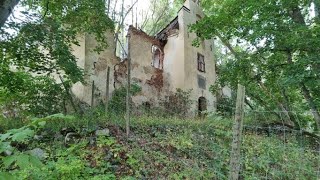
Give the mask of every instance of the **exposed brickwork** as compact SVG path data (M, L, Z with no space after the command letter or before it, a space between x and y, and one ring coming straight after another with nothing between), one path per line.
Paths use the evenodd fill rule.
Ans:
M155 69L155 73L151 76L151 79L146 81L146 85L147 84L154 87L160 92L162 89L164 85L163 71L159 69Z
M123 82L125 82L125 78L127 77L127 61L123 61L119 63L114 66L114 86L116 89L116 84L122 85Z

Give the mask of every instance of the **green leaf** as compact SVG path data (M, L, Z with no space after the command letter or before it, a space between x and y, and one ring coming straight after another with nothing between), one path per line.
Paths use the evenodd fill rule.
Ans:
M1 153L5 151L13 151L14 148L12 147L10 142L0 142L0 153Z
M5 168L7 168L11 165L17 160L17 156L15 155L11 155L13 156L8 156L3 158L3 164Z
M15 141L20 142L24 142L29 138L34 136L34 130L32 130L28 128L26 129L25 129L20 132L16 133L12 135L12 140Z
M30 161L29 159L30 155L25 154L21 154L17 156L16 159L17 160L17 164L20 168L25 169L29 167L30 165Z
M1 134L0 137L0 141L4 141L5 140L9 137L10 137L11 133L7 133L5 134Z
M37 157L31 156L29 157L30 163L31 165L35 167L40 168L44 165L43 164Z
M0 180L15 180L14 176L9 173L5 172L0 172Z
M44 121L42 121L37 124L41 127L44 127L46 124L46 122Z

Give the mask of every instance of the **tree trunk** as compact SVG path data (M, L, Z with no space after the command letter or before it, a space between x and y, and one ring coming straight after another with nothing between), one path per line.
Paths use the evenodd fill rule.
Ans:
M303 84L305 83L301 83L301 90L303 94L305 99L306 99L308 103L315 120L317 127L318 130L320 130L320 115L315 104L316 103L314 103L309 91L305 85Z
M13 9L19 2L19 0L0 0L0 29L3 26L7 19L10 15L12 13Z
M59 78L66 92L66 94L70 101L71 105L76 113L78 112L75 104L73 100L72 96L69 91L71 90L66 86L64 81L61 75L59 75ZM81 110L80 111L81 113Z
M314 9L315 13L315 17L319 19L320 18L319 15L320 1L320 0L313 0L314 6L315 6Z
M130 41L131 35L130 33L127 34L128 42L128 51L127 58L128 64L127 68L128 72L127 81L127 87L126 104L126 132L127 138L129 138L130 132L130 106L131 96L130 92L131 84L131 53L130 51L131 45Z
M320 115L315 103L314 103L313 99L309 90L306 86L304 82L301 82L300 85L301 91L305 99L308 103L309 107L312 112L316 124L318 131L320 128ZM306 22L305 21L302 13L301 10L298 5L297 6L292 8L292 12L293 12L291 16L294 22L300 24L304 26L306 26ZM319 16L318 11L319 0L315 0L314 2L315 6L316 15ZM293 63L292 58L291 52L288 52L288 63L291 64Z
M116 17L115 18L116 13L116 9L118 0L116 0L114 6L112 16L112 20L115 21L117 20L115 19Z
M110 98L109 95L110 87L109 89L110 84L109 86L110 82L110 68L108 65L107 69L107 73L106 88L106 103L105 110L107 114L108 110L108 106Z
M110 7L110 0L107 0L107 14L109 17Z

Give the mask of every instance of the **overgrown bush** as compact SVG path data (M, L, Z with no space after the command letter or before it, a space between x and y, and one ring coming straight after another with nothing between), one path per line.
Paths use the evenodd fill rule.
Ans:
M0 73L0 108L3 114L8 118L15 118L29 115L34 116L45 116L61 112L63 108L63 101L65 98L65 92L61 84L57 84L53 79L47 76L38 76L34 77L28 73L20 72L11 72L10 77L6 77L9 75Z
M192 104L192 100L190 99L191 91L193 90L189 90L185 91L181 89L177 88L175 93L171 94L161 101L160 104L164 109L163 110L165 114L171 116L175 116L186 117L190 109Z
M217 83L215 84L210 86L209 91L216 96L216 102L217 112L220 113L224 114L226 116L232 116L235 110L236 94L235 95L233 91L231 91L231 97L228 97L223 94L222 89L223 89L221 85Z
M84 119L78 119L73 116L65 116L61 114L57 114L43 118L34 118L31 123L19 129L13 129L9 130L4 134L0 134L0 180L5 179L35 179L33 180L52 179L116 179L116 177L130 178L133 173L131 166L135 165L136 161L126 151L123 146L119 144L115 138L107 136L100 136L92 137L91 133L95 131L98 127L89 132L83 124L74 124L77 120L84 123ZM66 145L66 137L59 133L70 127L74 125L77 130L73 132L78 139L71 144ZM39 148L45 151L44 157L40 158L29 152L34 148ZM53 135L49 132L53 130Z
M108 106L109 108L109 112L111 112L117 114L123 114L126 110L126 100L127 90L126 86L123 86L119 88L115 90L114 90L113 94ZM133 96L140 92L141 91L141 87L140 86L136 84L132 84L130 90L131 96ZM131 107L133 104L131 100L130 99Z

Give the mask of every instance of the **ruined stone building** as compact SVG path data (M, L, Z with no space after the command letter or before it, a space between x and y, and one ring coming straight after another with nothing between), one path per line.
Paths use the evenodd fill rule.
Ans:
M191 112L195 113L199 110L203 110L214 111L214 107L215 97L209 91L209 86L215 83L216 76L214 59L213 54L213 40L202 40L200 47L192 47L192 41L196 38L196 34L188 32L188 26L196 22L204 16L197 2L193 0L186 0L183 7L179 11L176 18L172 21L153 38L142 31L130 26L128 31L131 57L131 71L132 83L138 84L143 90L132 98L134 104L138 106L146 103L155 106L157 106L161 98L165 98L169 94L176 91L177 87L184 90L192 89L191 94L191 98L193 102ZM116 46L113 35L111 32L106 35L109 43L109 47L99 54L91 50L97 45L93 37L87 35L80 38L80 46L74 46L74 53L78 58L78 65L85 70L87 84L77 83L72 89L73 93L82 101L90 105L92 98L92 87L95 87L94 104L106 101L106 87L107 67L111 67L110 86L110 97L115 89L125 84L127 75L127 63L126 59L122 60L114 55Z

